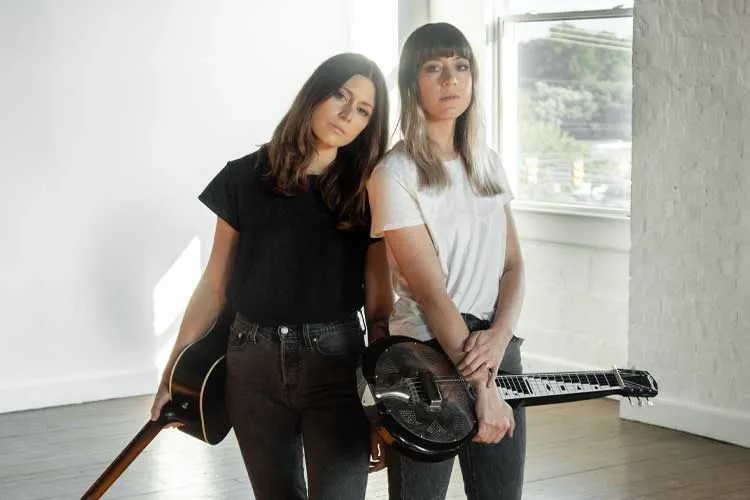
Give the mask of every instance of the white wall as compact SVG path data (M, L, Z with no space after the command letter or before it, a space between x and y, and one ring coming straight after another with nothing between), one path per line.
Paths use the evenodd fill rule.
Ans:
M215 217L194 198L226 161L250 152L267 139L304 80L325 57L350 49L366 51L368 42L377 54L376 62L394 65L395 55L382 50L395 38L395 24L367 34L368 25L350 22L354 15L372 17L396 5L374 12L365 1L338 0L250 2L244 0L95 2L80 0L13 0L0 3L0 179L3 195L0 199L0 303L4 322L0 337L0 412L153 392L158 375L159 353L170 347L185 300L208 255ZM324 19L324 30L313 20Z
M656 407L642 410L623 406L620 413L625 417L683 430L750 447L750 373L747 369L750 354L750 132L750 1L702 0L635 1L634 75L633 208L630 301L629 359L651 370L661 385Z

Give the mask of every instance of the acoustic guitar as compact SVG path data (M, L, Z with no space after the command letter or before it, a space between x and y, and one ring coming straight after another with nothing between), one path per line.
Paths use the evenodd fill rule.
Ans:
M225 377L226 373L225 360L229 328L233 315L226 310L204 335L184 348L174 364L169 379L170 401L164 405L157 420L153 421L149 420L111 464L82 496L82 500L98 500L166 425L178 422L180 431L212 445L216 444L223 440L231 428L225 404Z
M358 373L360 386L364 391L362 401L365 411L384 441L398 451L413 459L430 462L442 461L457 454L461 446L476 434L477 422L474 412L474 396L470 385L464 381L448 357L428 344L403 336L390 336L375 341L364 351ZM635 399L641 404L658 394L658 385L647 371L616 369L609 371L538 373L518 375L499 374L494 382L502 397L511 407L541 405L596 398L616 394Z

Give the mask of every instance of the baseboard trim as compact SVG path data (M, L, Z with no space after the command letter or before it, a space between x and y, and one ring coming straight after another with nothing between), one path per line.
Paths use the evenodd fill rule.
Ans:
M0 413L5 413L110 399L154 393L158 382L158 373L155 369L148 369L92 372L86 374L56 378L33 379L19 384L0 384Z
M621 418L686 432L745 447L750 448L750 414L703 406L688 402L657 396L653 401L655 406L631 406L628 401L617 396L610 397L621 400L620 411ZM571 362L563 359L523 352L522 357L525 372L606 370L612 367L600 367Z
M698 405L688 402L665 398L658 396L654 400L654 406L650 407L631 406L627 401L622 401L620 407L620 418L640 422L690 433L745 447L750 449L750 414Z

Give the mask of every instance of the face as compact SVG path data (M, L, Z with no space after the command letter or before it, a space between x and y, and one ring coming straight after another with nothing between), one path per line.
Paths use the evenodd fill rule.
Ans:
M470 63L468 59L458 56L440 57L426 61L419 70L418 79L418 86L420 97L420 104L426 115L428 120L435 121L454 120L468 109L472 96L472 77Z
M371 80L361 75L354 75L327 99L317 105L312 114L312 130L320 148L336 148L345 146L352 142L366 127L374 110L375 100L375 87Z

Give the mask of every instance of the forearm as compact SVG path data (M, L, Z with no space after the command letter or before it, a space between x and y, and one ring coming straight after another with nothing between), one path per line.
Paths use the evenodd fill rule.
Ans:
M469 332L456 306L447 294L436 294L432 296L423 298L418 301L420 309L424 316L429 329L453 363L457 365L465 357L464 344L468 336Z
M188 303L180 325L178 334L163 374L163 378L167 378L177 357L185 347L202 336L214 322L222 310L226 300L223 291L209 284L204 275L197 285Z

